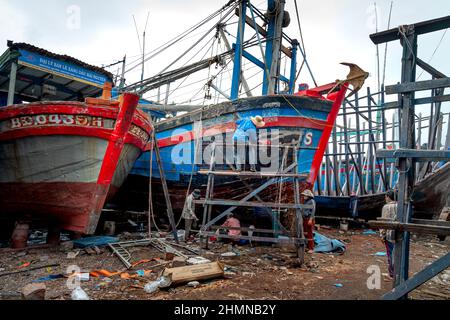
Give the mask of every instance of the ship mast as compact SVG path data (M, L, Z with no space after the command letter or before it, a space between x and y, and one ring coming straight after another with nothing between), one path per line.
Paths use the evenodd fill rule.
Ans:
M283 33L283 27L285 3L285 0L281 0L277 1L273 0L268 0L268 15L270 16L268 41L271 45L267 45L266 58L269 64L267 69L270 70L269 78L264 81L267 82L267 94L272 95L277 93L278 89L279 78L281 62L281 48Z

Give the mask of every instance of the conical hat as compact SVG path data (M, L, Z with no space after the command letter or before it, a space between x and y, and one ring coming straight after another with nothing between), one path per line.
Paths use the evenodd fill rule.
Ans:
M257 117L251 117L251 120L256 127L261 128L265 126L267 124L263 121L265 120L260 116L255 116Z

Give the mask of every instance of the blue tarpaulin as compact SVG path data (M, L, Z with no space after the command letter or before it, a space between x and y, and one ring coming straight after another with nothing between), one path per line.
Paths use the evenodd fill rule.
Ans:
M120 240L118 238L112 237L99 236L97 237L93 237L85 238L78 240L76 240L72 243L74 243L74 247L78 248L82 248L82 249L96 246L99 247L105 246L109 244L110 243L116 243Z
M338 240L334 239L330 239L325 236L315 232L314 234L315 248L314 252L317 253L342 253L346 251L346 247L345 244Z

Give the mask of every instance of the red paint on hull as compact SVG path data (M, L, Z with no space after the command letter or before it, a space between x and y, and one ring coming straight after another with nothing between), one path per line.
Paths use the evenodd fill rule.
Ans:
M321 139L319 142L318 149L313 160L309 177L308 181L311 189L314 185L320 172L323 161L324 156L329 142L331 134L336 122L338 115L346 94L349 87L349 83L344 83L338 92L330 94L327 98L333 101L332 109L328 116L327 123L323 131Z
M11 218L20 218L20 216L30 213L39 218L56 220L62 228L66 230L83 233L88 220L88 211L92 203L92 197L96 189L96 183L74 183L64 182L44 183L6 183L0 184L0 194L7 195L1 202L1 212L3 216L11 214ZM108 198L112 198L117 191L117 187L112 187L107 195Z
M95 233L102 209L107 200L117 191L116 187L111 185L125 144L133 144L142 151L146 148L151 128L150 122L145 114L136 110L139 100L137 95L125 93L121 98L121 102L97 99L89 99L86 103L64 102L37 103L26 105L18 105L0 109L0 121L10 121L9 127L0 134L0 141L12 142L18 139L29 137L52 136L70 136L93 137L99 138L107 142L106 152L101 164L100 172L76 182L60 181L56 182L34 181L30 182L8 181L0 184L0 213L14 215L38 215L56 220L58 226L64 229L85 234L91 234ZM47 122L46 118L39 115L53 114L57 118L61 115L89 116L115 120L114 128L104 128L103 124L96 126L89 122L77 123L71 116L70 123L66 123L59 118L58 123ZM51 164L52 153L46 155ZM36 121L31 117L36 115Z

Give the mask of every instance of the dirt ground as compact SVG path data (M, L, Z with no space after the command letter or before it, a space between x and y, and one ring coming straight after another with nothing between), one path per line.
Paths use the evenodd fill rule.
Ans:
M142 289L145 285L157 278L163 267L152 267L162 262L158 261L140 265L127 273L134 276L137 270L152 270L154 273L132 279L122 279L119 275L108 278L92 278L81 285L92 300L253 300L339 300L378 299L392 288L392 284L387 275L387 258L375 255L386 250L377 235L365 235L362 230L354 230L347 232L331 229L321 229L319 232L331 238L340 240L346 244L348 250L342 255L318 254L307 255L305 264L301 269L296 266L295 254L287 248L265 247L236 247L232 250L239 255L231 258L223 258L220 254L231 251L229 245L213 244L208 252L193 244L192 248L200 249L199 255L213 261L219 260L226 265L224 278L203 282L196 288L181 286L148 294ZM80 251L66 246L48 249L32 249L16 252L6 249L0 249L0 300L20 299L23 287L41 278L53 275L66 274L68 267L75 265L81 268L81 272L90 272L103 269L112 272L123 270L125 266L106 248L102 248L99 254L81 251L75 259L68 259L68 253ZM447 253L450 247L450 241L440 242L432 237L418 239L413 237L411 248L411 275L419 271L428 264ZM450 299L450 269L421 287L410 295L410 299ZM47 287L46 300L71 300L71 291L67 287L67 278L43 281ZM130 250L133 255L133 261L156 258L164 259L164 254L151 247L138 247ZM369 266L378 266L382 273L380 289L368 289L367 282L369 275L368 270ZM33 267L57 264L58 266L4 276L1 274L27 270ZM132 235L128 234L120 240L128 240Z

